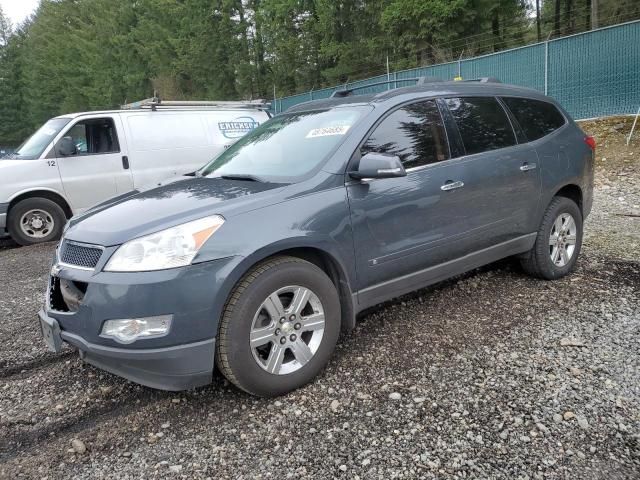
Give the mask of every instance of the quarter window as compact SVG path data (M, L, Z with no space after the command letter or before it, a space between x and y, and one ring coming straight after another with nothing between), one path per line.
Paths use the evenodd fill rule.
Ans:
M456 123L467 154L469 155L511 146L516 144L514 132L505 111L494 97L465 97L446 99L446 103Z
M565 118L553 104L544 101L522 98L506 97L502 99L513 114L529 141L533 141L545 136L559 128L565 124Z
M119 144L113 120L110 118L102 118L100 119L89 119L77 123L65 134L65 138L70 136L77 149L76 155L99 154L112 153L119 152Z
M428 100L411 104L394 111L379 124L361 148L361 154L373 152L394 155L398 156L406 169L425 165L449 159L448 145L442 119L435 101Z

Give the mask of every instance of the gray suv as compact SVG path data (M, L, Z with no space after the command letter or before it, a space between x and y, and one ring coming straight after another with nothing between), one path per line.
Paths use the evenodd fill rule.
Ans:
M215 365L237 387L259 396L279 395L310 382L328 362L341 332L353 329L358 311L507 256L518 256L526 272L543 279L557 279L572 271L581 248L584 220L592 206L594 144L555 101L532 90L494 83L440 82L395 89L374 95L353 95L343 91L334 98L301 104L263 124L195 173L118 197L71 219L55 254L44 308L38 316L48 348L58 352L64 341L77 349L84 361L144 385L165 390L180 390L210 383Z

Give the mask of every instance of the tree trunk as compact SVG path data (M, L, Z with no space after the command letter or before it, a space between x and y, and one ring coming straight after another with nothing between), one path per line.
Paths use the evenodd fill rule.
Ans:
M493 51L496 52L500 47L500 27L499 14L499 10L496 8L493 13L492 21L493 43Z
M253 14L255 34L254 35L254 51L256 66L256 85L257 95L260 97L266 98L268 93L265 81L266 76L265 59L265 51L262 31L263 27L258 14L259 1L257 0L250 4L250 8L252 8Z
M600 0L592 0L591 7L592 5L591 12L591 25L592 29L594 29L598 28L598 21L599 23L598 14L598 6L599 8L598 1Z
M250 62L249 41L248 34L249 26L247 25L243 2L238 2L239 25L241 29L241 58L240 63L245 70L250 70ZM250 72L246 71L243 79L246 83L243 86L248 89L251 99L255 98L254 76ZM245 95L246 91L240 93Z
M588 30L587 31L591 29L591 0L585 0L585 7L584 5L585 13L585 30Z
M569 34L573 32L573 19L572 4L572 0L564 0L566 1L565 6L565 33Z
M536 0L536 21L537 41L540 42L541 40L541 34L540 13L540 0Z
M560 19L561 7L560 0L555 0L554 11L554 25L553 32L554 36L559 36L560 34Z

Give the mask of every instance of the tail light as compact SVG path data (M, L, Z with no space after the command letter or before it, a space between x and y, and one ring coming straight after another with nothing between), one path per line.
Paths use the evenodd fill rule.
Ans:
M584 139L585 142L593 152L594 151L596 150L596 142L593 136L586 136Z

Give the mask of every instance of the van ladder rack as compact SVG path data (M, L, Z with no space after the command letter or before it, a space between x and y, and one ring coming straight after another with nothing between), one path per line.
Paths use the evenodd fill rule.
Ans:
M270 108L270 104L264 100L234 101L184 101L162 100L158 97L153 97L128 104L121 105L121 110L130 110L150 108L153 112L159 108L165 109L180 108L194 109L202 107L214 109L216 108L245 109L252 109L267 110Z

